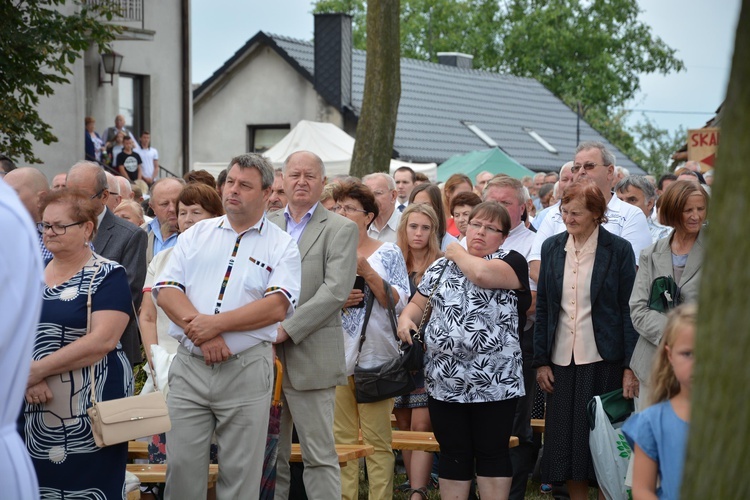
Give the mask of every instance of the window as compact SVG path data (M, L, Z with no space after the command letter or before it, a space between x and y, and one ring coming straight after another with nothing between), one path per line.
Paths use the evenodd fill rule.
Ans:
M248 126L248 152L263 153L282 139L290 132L290 124L284 124L282 125L254 125Z
M524 126L523 130L526 132L543 147L549 152L554 154L558 154L558 151L547 141L539 134L534 130Z
M122 114L125 119L127 128L138 138L143 130L150 130L148 87L148 77L139 75L119 74L119 107L118 114Z
M479 138L489 146L492 147L498 147L498 143L489 136L476 125L474 123L466 121L460 121L465 126Z

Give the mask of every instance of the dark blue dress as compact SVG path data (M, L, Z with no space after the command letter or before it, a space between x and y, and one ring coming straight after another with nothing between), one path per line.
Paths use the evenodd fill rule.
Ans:
M24 404L23 423L23 438L30 454L38 477L42 498L112 499L125 498L124 485L125 467L127 460L127 443L101 448L96 447L86 410L90 405L90 369L86 367L47 378L47 382L54 396L47 404ZM114 262L103 260L92 285L92 275L95 269L91 259L82 270L65 283L53 288L45 287L40 322L37 330L33 354L33 360L42 359L82 337L86 332L88 288L92 286L92 311L114 310L129 313L131 309L131 300L125 269ZM133 389L132 369L119 344L117 348L95 365L96 397L98 401L116 399L132 395Z

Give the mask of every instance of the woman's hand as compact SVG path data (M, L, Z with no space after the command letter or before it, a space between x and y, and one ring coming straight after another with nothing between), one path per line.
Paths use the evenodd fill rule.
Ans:
M348 308L356 305L360 303L364 300L364 291L357 289L353 289L350 293L348 298L343 307L344 308Z
M456 257L467 252L461 245L462 244L455 242L451 242L446 248L445 255L444 253L445 258L451 261L455 262Z
M410 345L412 344L411 331L417 331L418 327L411 319L402 315L399 319L397 331L397 334L401 341L408 343Z
M46 375L43 371L39 361L32 361L30 369L29 376L27 380L27 389L40 383L45 381Z
M554 377L550 366L544 366L537 368L536 378L539 385L541 389L548 393L553 393Z
M357 255L357 275L365 277L371 273L374 272L366 257L359 253Z
M623 374L623 379L622 383L623 389L623 394L624 398L628 399L632 399L639 395L639 383L637 379L632 370L625 368Z
M53 399L53 395L45 380L44 380L27 388L25 396L26 401L30 404L44 404Z

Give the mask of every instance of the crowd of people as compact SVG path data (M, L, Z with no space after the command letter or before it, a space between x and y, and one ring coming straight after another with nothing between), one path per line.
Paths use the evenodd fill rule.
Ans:
M426 499L436 470L441 498L467 499L475 486L483 499L523 498L540 452L531 425L535 404L544 408L545 434L540 470L543 490L566 487L570 499L584 499L597 480L589 444L588 402L594 397L618 390L637 410L623 428L634 447L632 491L635 498L678 498L688 421L694 326L711 190L694 164L658 180L626 173L603 144L585 141L559 172L521 179L483 171L473 179L458 173L439 186L405 166L390 174L328 178L322 159L307 151L294 152L278 170L261 154L235 156L217 179L206 171L190 171L182 178L158 178L158 152L145 161L120 116L100 137L91 118L86 120L86 159L50 181L35 167L10 168L0 183L1 227L13 233L14 269L24 267L28 282L18 297L12 342L12 377L3 418L7 448L19 459L0 465L12 472L18 497L124 498L127 443L96 448L86 409L93 394L100 402L134 394L133 367L146 361L154 370L143 391L158 387L166 396L172 430L148 438L150 463L168 463L164 498L206 498L208 463L218 461L217 498L256 498L261 487L276 357L281 361L282 410L276 467L275 499L296 498L290 459L293 438L300 442L304 467L302 486L310 499L360 499L358 466L339 467L336 445L364 443L374 448L365 461L370 499L387 499L398 488L412 500ZM375 368L395 359L420 328L424 336L424 369L414 373L414 391L367 404L358 401L354 370ZM391 413L400 431L433 431L441 452L403 451L407 482L395 486ZM151 150L147 131L140 139L140 151Z

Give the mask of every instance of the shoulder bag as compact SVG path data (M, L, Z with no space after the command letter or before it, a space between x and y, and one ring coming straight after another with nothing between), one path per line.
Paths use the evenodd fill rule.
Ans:
M357 403L370 403L380 401L412 392L416 387L412 374L404 365L404 356L399 356L379 366L372 368L362 368L358 365L362 347L366 339L366 329L375 300L374 293L371 292L367 300L365 315L361 331L357 359L355 363L354 374L356 397ZM390 284L385 280L383 280L388 303L387 312L393 335L396 336L396 317L393 297Z
M90 367L91 399L92 406L87 409L91 424L93 434L97 447L104 447L129 441L135 439L165 432L171 429L171 424L165 399L162 393L155 387L156 391L145 395L134 396L106 401L96 401L95 371L93 363ZM89 287L87 303L87 322L86 333L90 333L91 325L91 316L93 280L99 269L98 261ZM156 378L149 363L152 378L156 385Z
M449 264L447 260L437 279L427 300L423 314L417 331L410 330L412 344L406 344L402 348L403 353L402 355L404 367L411 372L421 371L424 367L424 353L426 349L424 341L424 330L431 316L432 309L431 300L435 293L440 283L442 277Z

